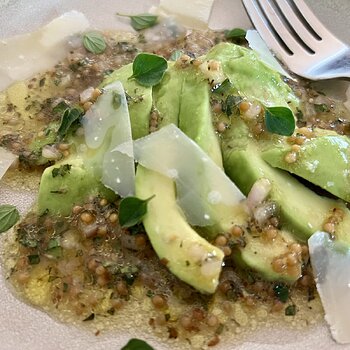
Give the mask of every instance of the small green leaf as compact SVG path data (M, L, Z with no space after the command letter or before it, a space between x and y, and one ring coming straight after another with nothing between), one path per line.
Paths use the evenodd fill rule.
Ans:
M117 110L121 105L122 98L120 94L118 92L114 91L113 92L113 98L112 100L113 108Z
M321 104L314 104L315 111L318 113L322 113L331 111L330 110L330 108L327 104L323 103Z
M145 200L142 200L136 197L127 197L123 199L120 203L119 212L119 222L122 227L130 227L135 225L139 223L147 212L147 203L155 196L153 196Z
M274 293L277 299L282 302L284 303L287 302L287 301L289 297L289 291L288 286L283 283L277 283L273 288Z
M171 61L177 61L183 54L184 53L180 50L177 50L173 51L169 59Z
M73 123L78 120L82 116L83 112L83 110L79 108L69 108L64 111L64 112L61 118L61 122L59 128L57 132L60 138L64 138L68 132Z
M212 93L219 94L223 94L232 88L232 84L228 78L227 78L220 84L215 85L211 90Z
M0 233L2 233L10 229L19 219L19 213L16 207L11 205L0 205Z
M58 114L62 114L66 111L65 110L69 108L69 105L64 101L59 102L54 108L53 106L53 112Z
M72 165L68 164L63 164L65 165L62 165L58 168L54 168L52 171L52 177L54 178L58 176L64 177L68 172L69 175Z
M134 78L139 84L144 86L149 87L153 86L157 84L161 81L166 70L168 66L167 61L163 57L153 54L145 53L141 53L134 58L133 67L133 75L128 79Z
M292 316L296 315L297 309L295 304L293 304L288 306L287 306L285 310L285 315L288 316Z
M265 124L268 131L275 134L286 136L291 136L295 129L295 121L294 116L292 112L289 108L285 107L265 107Z
M118 13L117 14L118 16L129 17L131 20L131 26L137 31L152 27L153 26L157 23L158 17L158 16L150 14L144 13L146 14L132 15L126 15Z
M134 339L130 339L128 343L123 347L122 346L121 350L154 350L154 348L152 347L144 341L139 339L133 338Z
M246 35L246 31L240 28L233 28L235 29L225 31L225 38L228 39L244 39Z
M40 263L40 259L39 255L35 254L31 255L28 255L28 260L30 265L40 264L38 263Z
M96 54L100 54L104 52L106 48L107 47L106 42L102 34L98 32L89 32L83 35L83 44L86 50L92 53Z
M242 99L240 96L230 95L228 95L226 99L222 103L222 110L227 116L231 116L233 114L238 114L239 108L238 106Z

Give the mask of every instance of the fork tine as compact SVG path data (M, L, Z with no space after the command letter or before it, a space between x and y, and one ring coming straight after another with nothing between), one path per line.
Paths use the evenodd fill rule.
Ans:
M292 28L297 28L297 34L299 37L311 50L316 51L317 46L322 39L313 29L300 12L296 5L287 0L275 0L278 6L286 19L289 23Z
M247 12L251 19L255 27L262 37L270 49L277 54L279 58L286 62L292 53L276 38L274 34L273 35L274 30L270 24L267 20L264 14L258 4L256 0L243 0L243 3L246 8Z
M339 41L321 22L315 15L312 11L306 4L303 0L292 0L292 3L294 3L294 7L309 25L316 34L323 40L335 40Z
M304 54L309 53L313 53L311 49L304 44L297 34L293 28L291 28L285 17L281 14L280 10L276 7L271 0L260 0L259 3L269 21L275 30L275 31L281 39L293 54L300 54L302 50Z

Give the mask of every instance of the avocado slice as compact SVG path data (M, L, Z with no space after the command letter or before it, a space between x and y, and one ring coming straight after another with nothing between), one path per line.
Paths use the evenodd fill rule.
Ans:
M115 193L107 188L96 178L93 170L84 166L84 162L82 158L78 156L73 156L45 169L42 175L40 185L38 199L38 212L41 214L48 210L50 214L66 216L70 215L72 209L74 205L81 204L91 195L100 195L112 202L116 197Z
M286 163L285 156L291 152L291 145L286 142L280 142L277 144L271 145L262 152L262 158L272 166L282 169L297 175L322 188L336 196L346 201L350 201L350 171L349 167L350 157L350 141L348 137L335 134L329 135L317 136L305 142L297 153L297 157L295 163Z
M266 178L272 183L272 188L269 196L272 201L276 202L280 210L280 214L284 228L291 231L296 237L302 241L306 241L314 232L321 230L324 223L328 219L335 208L341 209L347 216L349 212L342 202L320 196L306 187L286 172L272 167L262 159L260 150L262 145L251 137L247 126L241 118L236 118L233 122L232 126L225 135L222 146L224 159L224 166L227 174L234 181L244 194L248 193L257 179ZM339 231L344 222L338 225Z
M273 270L272 265L275 259L288 255L290 246L296 241L292 234L284 230L279 230L275 239L269 242L264 239L261 235L255 236L251 234L247 234L244 236L245 240L245 246L238 251L238 256L233 259L237 261L237 257L246 265L247 265L252 269L256 271L267 280L271 281L278 280L283 280L289 283L296 281L301 275L301 264L296 265L290 270L287 269L280 273Z
M143 223L152 245L158 256L165 262L168 269L180 279L189 284L201 292L206 293L214 293L218 284L219 277L224 256L223 252L198 235L187 222L176 202L176 195L175 186L172 180L156 172L147 169L139 165L137 169L136 178L136 194L138 198L147 199L154 195L156 196L148 202L148 208L147 213L143 219Z
M210 157L218 166L223 167L221 150L219 142L213 126L210 104L210 91L208 83L202 74L198 74L192 66L184 70L179 115L179 126L182 131L199 145Z
M122 83L127 96L132 130L132 135L133 139L137 139L146 135L149 133L149 120L152 107L152 87L145 87L140 85L133 79L128 79L133 75L132 64L128 64L111 73L101 84L100 87L102 88L118 80Z
M254 51L231 43L219 43L210 50L205 57L208 60L212 59L221 62L223 71L230 80L238 94L243 97L249 96L250 99L259 101L264 105L269 107L274 106L285 106L293 109L299 105L299 101L291 89L282 79L279 73L275 71L263 63Z

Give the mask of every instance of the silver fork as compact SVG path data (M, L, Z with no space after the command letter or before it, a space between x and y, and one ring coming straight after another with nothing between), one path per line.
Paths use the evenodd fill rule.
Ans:
M273 51L277 58L281 59L291 71L301 76L314 80L328 79L339 77L350 77L350 48L338 39L324 27L303 0L242 0L249 16L255 27L270 49Z

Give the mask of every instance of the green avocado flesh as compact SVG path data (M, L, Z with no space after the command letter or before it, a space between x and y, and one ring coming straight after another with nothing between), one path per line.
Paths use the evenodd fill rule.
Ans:
M338 238L342 237L350 241L342 227L346 227L350 217L348 209L342 202L320 196L303 185L286 172L272 167L262 159L258 142L249 136L248 128L242 120L237 119L228 132L223 143L224 166L226 172L235 183L239 186L243 193L247 194L257 179L266 178L272 183L272 189L268 197L278 205L283 227L290 231L300 240L305 241L315 232L322 229L324 223L331 216L334 209L339 208L344 212L345 217L341 224L337 225L336 235Z
M285 160L286 155L291 152L291 145L285 143L281 143L271 146L262 152L262 158L272 166L278 168L283 169L291 173L295 174L324 189L336 196L346 201L350 201L350 170L349 166L350 160L350 141L348 137L337 135L325 135L316 137L306 141L301 147L297 154L297 160L293 163L287 163Z
M58 214L64 216L70 215L73 206L83 203L91 195L100 195L110 200L114 200L116 196L113 191L106 188L101 182L97 180L92 169L86 168L83 161L80 157L73 156L63 161L58 162L54 165L46 168L41 178L38 200L38 210L40 215L48 210L50 214ZM60 166L70 165L70 170L54 177L53 174L54 169L60 169Z
M137 170L136 181L136 196L142 199L146 199L155 196L149 201L147 213L143 220L143 223L153 247L160 259L165 259L167 268L176 276L194 287L201 292L209 293L213 293L217 287L223 259L224 255L222 251L198 235L187 222L176 202L176 193L174 184L172 180L156 172L146 169L139 165Z
M275 258L286 254L290 245L298 240L305 241L315 232L321 229L336 207L344 212L344 219L337 225L335 235L339 239L349 243L350 215L343 202L321 197L297 181L288 171L304 177L322 187L332 187L329 191L344 199L348 198L350 190L345 176L327 175L337 166L345 172L346 161L341 157L348 151L339 152L335 145L340 136L323 136L303 145L298 162L299 166L282 164L288 146L266 148L266 143L262 144L250 136L246 123L238 116L231 116L230 126L219 139L214 129L210 104L211 94L209 81L199 69L191 65L183 67L170 63L161 83L153 87L144 87L128 77L132 76L132 64L125 66L112 73L100 86L105 86L116 80L121 81L127 94L133 140L149 134L150 117L155 111L158 116L158 129L171 123L176 125L205 151L219 167L224 167L226 173L246 196L255 182L262 178L268 179L272 186L268 199L278 205L282 229L272 244L250 234L245 235L246 246L237 248L237 258L269 280L295 281L301 274L276 273L272 268L272 263ZM148 212L142 220L151 242L160 259L164 259L170 271L179 278L202 292L213 293L218 283L223 253L198 234L212 238L219 233L225 232L235 224L247 226L246 216L241 220L233 210L217 213L215 226L195 231L187 222L176 201L176 187L171 179L138 165L136 177L136 195L143 200L155 195L148 203ZM232 84L230 94L258 101L266 106L286 106L294 110L298 105L298 100L279 74L261 62L253 51L228 43L217 44L203 59L220 61L223 72ZM83 203L87 196L100 193L110 198L111 193L98 180L94 168L95 160L104 154L102 148L86 159L72 157L45 170L42 177L38 204L40 213L46 210L63 215L68 215L73 205ZM318 159L321 173L314 172L314 178L303 176L308 163ZM72 165L69 173L53 178L52 169L68 163ZM328 176L334 181L334 186L327 185ZM330 145L334 146L327 155L326 150Z

